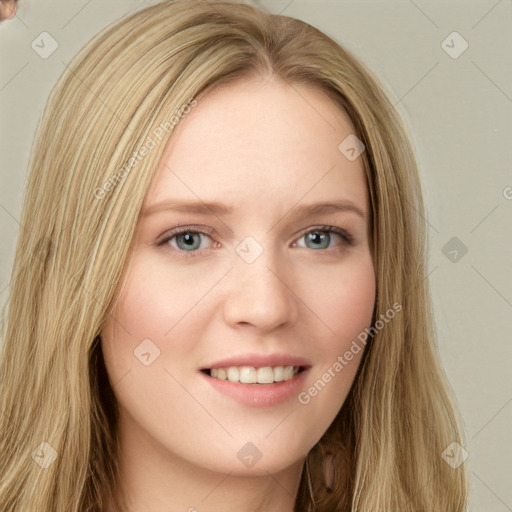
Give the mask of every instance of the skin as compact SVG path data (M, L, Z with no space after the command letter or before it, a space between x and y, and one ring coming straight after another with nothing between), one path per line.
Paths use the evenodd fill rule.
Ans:
M13 0L0 0L0 21L6 21L13 18L16 14L17 10L17 1Z
M102 346L107 370L120 406L121 482L115 492L127 499L133 512L160 511L292 511L305 457L329 427L348 394L362 356L363 349L307 404L300 404L296 395L280 405L260 408L242 405L214 389L199 373L199 369L226 357L248 353L290 353L309 359L311 366L301 392L306 390L346 352L357 335L371 324L376 289L369 234L369 198L361 158L349 162L337 147L354 130L347 116L322 92L304 85L290 86L274 77L243 79L206 94L176 128L145 199L131 256L116 293L114 314L102 331ZM149 208L164 200L218 201L234 208L231 215L196 214L164 209L150 215L143 215ZM349 210L297 219L294 208L302 204L347 199L362 210L364 218ZM180 235L158 246L164 235L177 226L212 227L212 235L194 234L191 250ZM253 263L247 263L234 249L249 235L259 242L263 252ZM133 355L143 339L151 339L161 354L147 367ZM343 229L353 237L353 246L336 234L308 238L304 234L326 224ZM248 441L260 450L261 460L247 468L236 455Z

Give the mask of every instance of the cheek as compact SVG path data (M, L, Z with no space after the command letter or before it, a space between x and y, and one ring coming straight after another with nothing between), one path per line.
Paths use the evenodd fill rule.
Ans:
M318 328L307 331L313 335L316 347L317 366L309 377L304 390L298 398L298 402L312 415L319 418L325 430L333 420L343 404L352 384L366 346L359 337L371 324L375 301L376 286L373 266L370 256L355 260L349 265L341 266L337 272L320 275L316 273L308 282L304 281L303 296L307 298L310 309L316 314L315 323Z
M150 264L141 257L135 257L130 271L124 280L125 284L122 288L115 307L114 316L117 322L113 326L119 339L130 339L134 341L152 337L159 342L172 336L172 331L201 298L211 285L208 279L198 279L197 275L171 268L164 264Z
M160 340L162 333L168 331L172 326L168 312L173 310L176 297L171 288L166 295L167 283L157 271L145 272L145 267L140 265L136 256L132 261L127 275L122 277L121 284L116 291L112 316L109 316L102 333L102 337L105 360L111 379L117 379L127 371L138 367L134 352L144 342L148 348L152 347L146 340L151 340L157 347L161 348ZM156 355L157 349L153 348L152 358Z
M129 270L116 292L115 309L108 319L102 332L102 345L106 368L121 408L157 438L164 439L171 434L181 436L181 430L189 431L204 420L199 407L195 409L190 397L178 383L195 371L193 353L197 348L194 339L198 339L202 328L200 322L190 322L198 317L193 308L212 283L197 280L187 272L169 271L169 265L155 265L136 255L133 259ZM188 414L178 422L173 421L174 417L161 411L187 410Z
M300 285L300 296L304 297L304 301L311 311L310 324L316 320L317 326L317 336L322 342L323 349L327 352L343 348L345 342L355 337L371 323L375 300L376 288L374 270L370 255L366 255L348 260L346 265L338 265L336 269L326 266L309 273L309 278L301 278Z
M134 357L145 348L143 353L152 352L159 355L151 364L151 368L160 370L171 367L179 374L185 374L194 364L193 352L197 349L195 341L201 339L201 333L211 316L204 309L208 302L203 300L226 271L223 267L199 276L197 269L150 258L142 251L135 253L127 273L116 291L114 303L113 315L108 317L102 336L105 361L112 379L120 379L129 369L134 376L135 369L140 370L141 364Z

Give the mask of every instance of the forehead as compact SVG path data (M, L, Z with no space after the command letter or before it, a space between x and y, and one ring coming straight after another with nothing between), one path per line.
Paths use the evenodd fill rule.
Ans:
M354 131L351 121L331 99L318 89L298 84L290 85L277 79L244 79L215 89L199 99L196 107L180 121L171 138L146 198L146 205L169 199L186 199L200 201L221 201L232 205L240 211L252 209L252 213L262 213L262 208L286 209L303 198L309 200L328 200L349 199L363 208L367 208L367 189L361 158L350 161L337 149L341 142Z

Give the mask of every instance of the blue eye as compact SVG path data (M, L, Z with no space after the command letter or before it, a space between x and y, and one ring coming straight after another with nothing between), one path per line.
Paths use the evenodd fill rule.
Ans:
M194 257L200 255L201 236L211 237L213 230L211 229L188 227L179 227L168 232L164 239L157 243L157 246L166 246L170 245L173 249L185 257ZM339 250L339 247L331 247L331 242L334 235L342 240L342 245L353 245L353 241L350 235L344 230L331 226L322 226L313 228L302 234L300 238L305 238L306 242L305 248L316 250L323 250L330 249ZM304 245L298 245L295 241L292 247L299 247L304 248ZM320 247L315 247L315 245L320 245Z
M311 229L300 238L305 237L306 241L321 245L321 247L313 247L307 246L308 248L315 249L328 249L331 241L333 234L343 239L346 244L352 245L352 240L347 233L339 229L332 226L323 226L325 227ZM327 242L327 245L324 243Z
M200 233L192 232L185 232L179 235L175 235L173 238L177 237L176 239L178 247L181 249L185 249L186 247L188 253L188 249L198 249L198 242L200 245ZM183 247L179 247L178 241L183 241Z
M213 230L197 229L193 229L189 227L184 227L182 228L177 228L170 231L166 237L162 241L158 243L158 246L170 245L179 252L192 253L184 256L196 256L201 242L201 235L210 236ZM175 239L176 247L175 247L169 243Z

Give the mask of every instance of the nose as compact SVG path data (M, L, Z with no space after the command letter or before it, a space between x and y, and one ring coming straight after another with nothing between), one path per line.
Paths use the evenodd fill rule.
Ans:
M253 261L245 257L243 253L234 255L234 270L230 272L229 283L224 306L224 320L233 327L242 324L249 324L257 328L259 332L268 332L285 325L293 325L298 317L298 299L293 290L293 276L289 267L285 270L286 262L267 246L260 255Z

